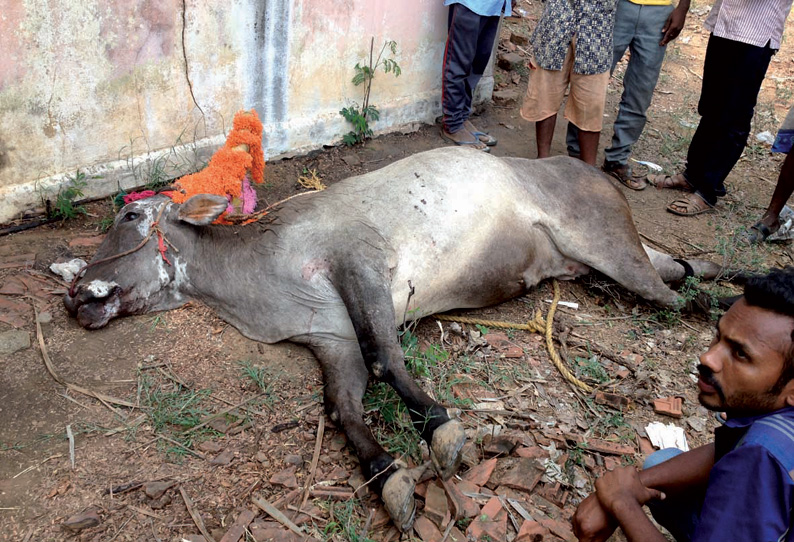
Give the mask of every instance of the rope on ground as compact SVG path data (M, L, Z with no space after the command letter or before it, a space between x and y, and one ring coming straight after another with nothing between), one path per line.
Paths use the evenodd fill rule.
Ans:
M525 330L536 333L545 333L547 348L552 362L566 380L580 389L588 393L592 392L593 388L576 377L565 365L553 343L553 320L560 297L559 283L555 279L553 283L554 295L546 320L542 317L541 312L537 311L533 319L524 324L481 319L442 314L434 315L437 320L451 321L496 328Z

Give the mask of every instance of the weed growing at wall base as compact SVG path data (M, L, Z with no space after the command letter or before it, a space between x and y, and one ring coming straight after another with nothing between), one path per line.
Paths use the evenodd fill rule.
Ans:
M361 106L357 103L343 109L339 112L345 119L353 125L353 130L347 134L343 136L344 143L349 146L359 143L372 136L373 132L370 126L370 122L379 120L379 113L376 107L370 103L372 81L378 68L382 66L385 73L393 72L396 78L401 74L401 69L394 58L382 58L387 46L393 55L397 55L397 45L395 41L386 41L373 65L374 36L371 40L369 59L368 65L361 66L359 62L354 67L355 75L352 81L355 86L365 84L365 96Z
M70 177L68 181L59 189L54 204L48 198L45 203L48 217L65 220L75 218L81 214L86 214L87 210L84 206L76 204L76 200L84 197L83 189L87 186L87 182L85 174L78 169L73 177Z

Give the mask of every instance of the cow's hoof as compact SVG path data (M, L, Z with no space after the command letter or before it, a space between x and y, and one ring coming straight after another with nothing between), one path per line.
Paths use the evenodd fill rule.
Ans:
M446 480L452 476L457 470L460 465L462 458L462 450L466 439L463 425L458 419L452 419L437 428L433 434L430 453L434 465L441 478Z
M416 483L424 470L422 466L421 473L419 468L411 469L401 468L389 476L384 485L381 496L387 511L393 522L401 532L405 532L413 525L416 509L414 494Z

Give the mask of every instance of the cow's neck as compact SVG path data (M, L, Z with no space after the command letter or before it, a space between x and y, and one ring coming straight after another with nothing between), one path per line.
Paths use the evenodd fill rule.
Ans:
M278 333L266 319L277 309L275 297L279 295L273 283L273 260L270 256L276 252L276 228L253 224L245 227L227 226L210 226L194 230L191 237L184 240L185 245L190 247L191 257L188 265L189 295L203 301L217 311L219 316L237 328L246 335L254 339L272 342L281 338L274 338Z

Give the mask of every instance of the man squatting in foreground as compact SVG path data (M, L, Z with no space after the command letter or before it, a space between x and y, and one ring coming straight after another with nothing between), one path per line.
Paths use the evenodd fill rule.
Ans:
M707 409L726 412L727 422L715 430L714 442L684 453L674 449L660 450L649 457L641 472L632 467L617 468L596 481L594 492L579 505L573 520L574 531L581 542L605 541L619 525L630 542L662 542L666 540L645 514L642 507L647 505L658 523L666 527L678 542L731 541L761 542L794 541L794 531L791 527L794 500L794 310L794 267L749 280L743 296L719 319L716 336L707 351L699 357L699 400Z

